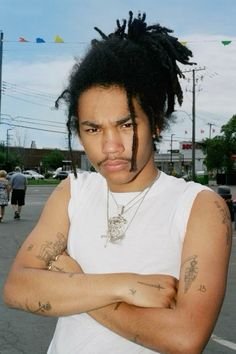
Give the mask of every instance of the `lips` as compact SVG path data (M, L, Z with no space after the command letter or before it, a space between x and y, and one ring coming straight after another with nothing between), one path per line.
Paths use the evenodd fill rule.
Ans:
M110 171L116 171L124 169L129 163L129 161L121 159L117 159L115 160L109 160L105 161L102 165L103 168Z

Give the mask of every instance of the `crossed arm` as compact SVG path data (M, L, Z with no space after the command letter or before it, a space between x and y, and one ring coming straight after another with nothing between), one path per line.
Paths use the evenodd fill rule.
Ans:
M69 200L68 181L64 180L52 195L46 205L39 222L24 243L17 256L8 277L5 287L4 295L6 303L10 306L45 315L56 316L87 312L95 319L103 325L122 336L139 344L166 353L183 354L200 353L207 341L212 331L222 303L225 290L231 242L231 224L227 208L221 198L210 192L201 192L194 203L189 221L182 254L182 264L176 303L173 307L175 295L175 281L172 277L155 275L145 276L134 274L111 274L101 275L83 274L78 264L70 256L62 255L53 265L52 271L47 270L48 263L54 259L56 255L62 254L66 247L69 222L65 217Z

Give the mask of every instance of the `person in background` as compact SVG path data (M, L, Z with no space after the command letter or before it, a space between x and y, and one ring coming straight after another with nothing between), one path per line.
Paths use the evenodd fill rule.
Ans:
M6 180L7 172L4 170L0 170L0 208L0 222L2 221L5 213L5 208L8 204L9 200L10 189L10 185L7 179Z
M182 74L177 64L188 64L192 53L173 36L170 30L157 24L147 26L145 14L135 17L130 11L128 21L118 22L116 30L108 35L96 28L103 39L92 39L92 46L83 59L74 65L68 86L58 99L57 105L63 98L68 105L68 119L67 124L70 144L72 132L78 135L88 157L97 172L87 172L71 175L56 188L47 202L38 223L24 242L15 259L4 286L4 300L8 306L43 315L60 317L47 354L132 354L143 353L200 354L209 340L221 308L225 293L232 234L229 212L223 199L207 187L165 174L155 166L154 149L160 133L169 122L177 100L182 103L182 92L179 80Z
M11 204L13 208L14 212L14 219L20 219L21 212L22 208L25 204L25 197L27 186L27 178L21 172L21 168L18 166L15 167L15 172L12 176L10 180L11 190L12 188L11 200Z

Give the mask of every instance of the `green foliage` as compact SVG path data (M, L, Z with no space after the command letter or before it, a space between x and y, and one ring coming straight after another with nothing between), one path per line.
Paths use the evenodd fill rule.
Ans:
M61 166L63 158L63 155L61 151L57 149L55 149L47 155L43 157L42 161L43 163L43 165L46 170L51 168L54 169L55 169Z
M224 172L228 173L232 173L236 169L232 157L233 154L236 154L236 115L234 115L229 121L228 123L222 126L221 130L222 136L217 136L212 139L207 139L203 142L205 142L205 150L207 154L205 161L208 171Z
M22 160L20 156L16 153L8 152L7 149L2 146L0 146L0 169L4 169L8 172L14 170L15 166L20 165L22 164Z

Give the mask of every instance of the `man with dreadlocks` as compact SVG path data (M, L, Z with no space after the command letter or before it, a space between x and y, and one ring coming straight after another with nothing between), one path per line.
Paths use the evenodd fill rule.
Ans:
M70 143L73 132L77 133L88 157L97 172L73 174L63 181L50 197L37 224L22 246L15 260L5 285L4 294L5 301L9 306L44 315L60 317L47 354L150 353L189 354L201 353L213 330L224 297L231 242L231 224L227 207L222 199L207 187L167 175L156 168L154 161L154 143L166 125L174 108L175 100L182 104L182 93L178 78L182 75L177 63L188 64L192 53L171 35L171 31L158 25L147 26L143 14L134 19L131 11L128 23L117 21L117 29L108 36L95 27L103 39L93 41L90 49L82 61L74 66L68 87L57 100L56 106L63 98L68 105L68 130Z

